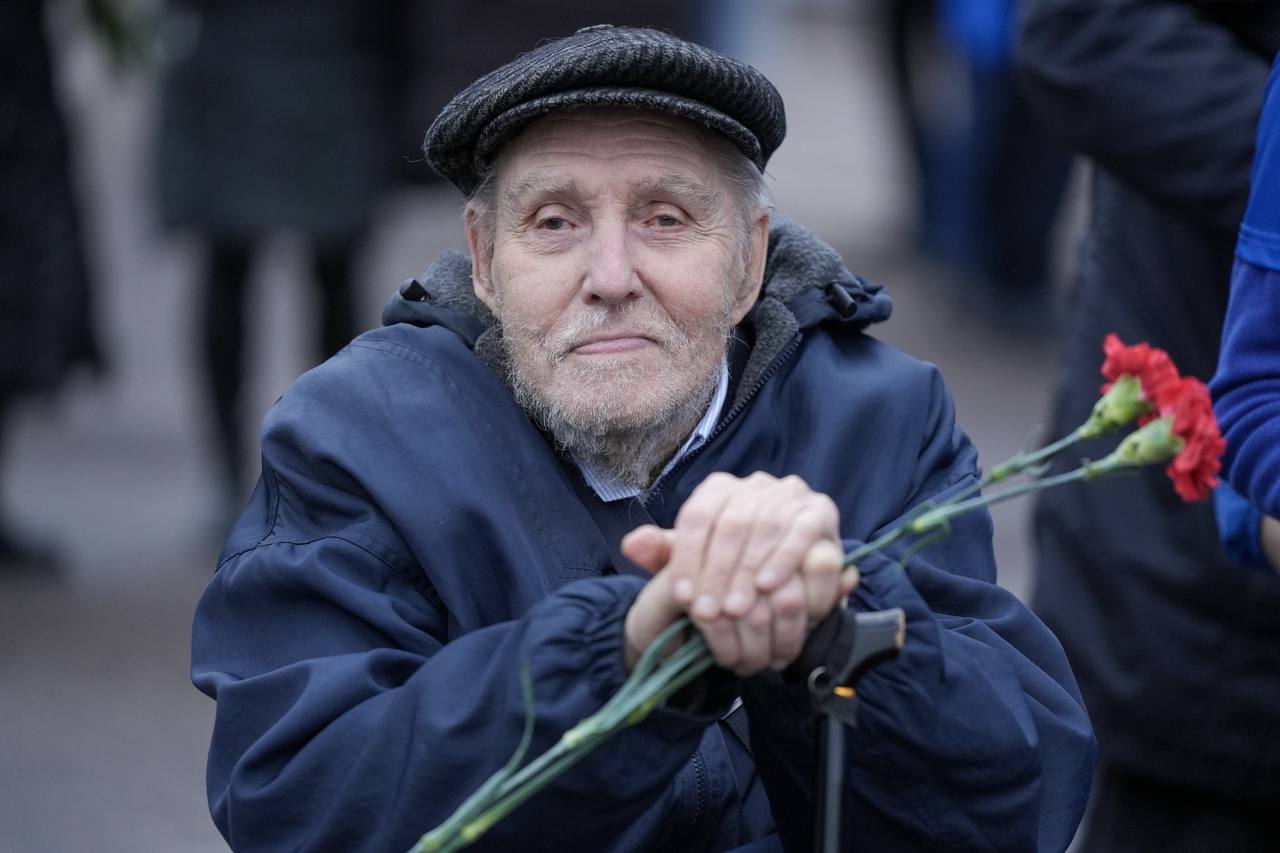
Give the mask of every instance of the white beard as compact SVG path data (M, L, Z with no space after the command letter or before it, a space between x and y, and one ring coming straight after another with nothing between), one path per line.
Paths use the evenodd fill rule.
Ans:
M690 370L653 379L644 365L611 363L608 359L568 362L565 357L574 344L595 330L618 325L623 314L636 309L605 309L581 316L566 330L541 339L532 329L498 318L510 386L518 403L538 425L551 435L559 447L593 469L634 487L647 488L700 421L719 381L722 360L731 328L733 304L728 300L713 326L691 335L665 316L649 311L641 324L667 355L669 364L689 364ZM554 372L551 382L538 382L538 367ZM583 394L584 388L601 388L605 393Z

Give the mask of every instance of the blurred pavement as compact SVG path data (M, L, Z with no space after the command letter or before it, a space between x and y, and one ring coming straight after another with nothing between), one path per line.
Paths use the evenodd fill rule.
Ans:
M216 504L200 399L192 380L197 339L193 322L194 262L191 246L159 237L150 224L146 195L147 158L154 103L150 81L113 82L102 74L102 56L73 28L66 35L61 81L76 141L92 251L99 270L99 316L112 365L106 383L77 385L56 401L23 409L8 454L3 499L32 529L61 542L70 565L59 581L0 580L0 851L225 851L207 814L202 776L214 705L190 686L187 673L191 613L219 549ZM914 181L879 79L879 48L854 19L821 13L795 17L776 12L777 21L747 30L738 52L775 80L787 103L791 133L772 165L778 206L844 251L849 267L889 287L897 304L893 320L876 334L904 350L940 364L957 399L961 420L987 461L1000 459L1022 446L1041 416L1047 395L1050 341L999 339L942 293L927 263L901 254ZM423 269L443 247L461 244L460 203L450 190L407 191L387 203L362 277L363 325L372 327L382 304L402 279ZM250 357L258 367L250 388L254 423L306 364L302 336L311 326L296 248L283 238L259 268ZM997 512L997 543L1003 583L1021 595L1028 590L1025 503Z

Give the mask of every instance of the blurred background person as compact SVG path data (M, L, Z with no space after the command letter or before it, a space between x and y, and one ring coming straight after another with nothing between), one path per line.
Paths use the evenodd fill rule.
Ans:
M77 366L102 367L93 314L94 300L82 236L77 196L71 175L68 135L54 88L50 46L44 25L45 3L40 0L17 0L0 5L0 133L0 465L2 461L9 416L19 399L56 392ZM0 574L19 572L51 573L58 564L53 546L32 542L0 507ZM136 44L109 0L86 2L87 17L121 66L132 60Z
M236 511L248 494L244 436L247 428L240 406L245 373L246 300L255 253L264 239L285 229L306 239L317 315L312 363L331 356L357 333L353 293L357 253L373 216L375 205L394 177L398 153L394 144L395 44L399 34L395 3L368 3L357 0L220 0L172 4L164 24L169 61L162 84L157 154L159 218L165 227L197 233L206 249L198 327L226 514Z
M1054 318L1051 265L1054 229L1071 165L1070 154L1044 130L1015 83L1012 66L1017 0L892 0L883 11L891 82L918 174L918 223L916 237L919 247L951 272L952 294L1001 333L1034 334L1050 331Z
M1036 511L1035 609L1062 640L1081 686L1100 744L1100 760L1091 809L1078 849L1086 851L1272 850L1276 843L1275 803L1280 795L1280 581L1227 560L1221 550L1210 505L1182 504L1158 469L1087 492L1076 485L1043 494ZM1183 373L1206 379L1214 374L1236 233L1248 196L1254 134L1270 61L1280 46L1280 9L1273 4L1134 0L1027 0L1018 51L1021 77L1035 107L1058 136L1093 161L1090 204L1048 433L1062 435L1087 417L1100 383L1101 339L1112 330L1128 343L1143 341L1167 350ZM1082 445L1081 454L1096 459L1108 448Z

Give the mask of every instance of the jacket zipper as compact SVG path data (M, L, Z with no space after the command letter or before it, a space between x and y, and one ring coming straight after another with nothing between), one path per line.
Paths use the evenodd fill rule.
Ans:
M696 838L702 822L703 815L706 808L707 788L705 766L699 746L693 754L693 764L695 776L695 808L689 831L689 838Z
M689 465L718 435L722 433L735 418L741 414L763 387L791 356L799 346L803 338L802 334L797 333L786 347L775 356L757 382L747 391L721 420L703 442L682 458L653 485L645 497L646 503L648 498L659 493L661 485L672 478Z
M657 486L683 469L746 408L763 387L794 353L803 339L798 332L786 347L772 360L759 379L738 401L712 431L704 442L683 458L656 483L650 491L650 495L657 493ZM689 834L689 838L694 838L702 822L706 808L707 786L705 766L700 747L694 751L692 762L695 776L695 806Z

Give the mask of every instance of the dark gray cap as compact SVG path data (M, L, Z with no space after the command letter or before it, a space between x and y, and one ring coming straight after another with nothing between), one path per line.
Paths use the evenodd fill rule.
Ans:
M427 132L423 150L434 169L465 193L472 191L500 148L534 120L551 112L591 106L620 106L664 112L710 128L726 137L762 170L785 136L785 114L781 97L773 85L756 69L709 49L655 30L599 25L543 45L484 76L455 96L443 109Z

